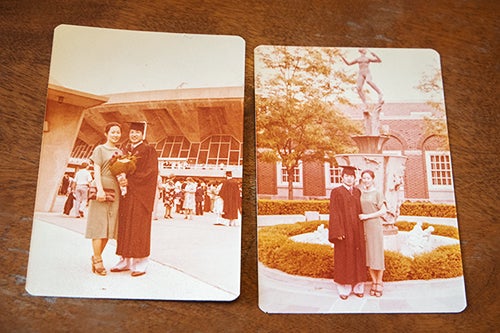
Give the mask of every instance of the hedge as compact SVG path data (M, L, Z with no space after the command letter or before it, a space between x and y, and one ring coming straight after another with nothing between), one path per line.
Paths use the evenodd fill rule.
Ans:
M320 214L329 214L329 200L274 200L260 199L258 202L258 215L289 215L304 214L305 211L319 211ZM456 209L454 205L444 204L438 204L426 202L413 202L405 201L400 208L400 215L417 216L439 217L456 218Z
M290 240L291 236L315 231L321 223L327 227L326 222L316 221L310 222L298 222L294 224L284 224L259 228L258 237L258 260L268 267L280 270L289 274L318 278L333 278L333 272L334 262L333 258L334 248L328 245L301 243ZM385 251L385 264L384 281L418 280L422 279L451 278L463 275L460 247L458 244L438 247L431 252L417 255L412 259L394 251ZM432 234L449 237L450 229L455 227L440 228L433 224L435 230ZM404 226L411 226L408 222L397 222ZM369 280L369 275L367 270L367 280ZM458 230L454 233L458 236Z

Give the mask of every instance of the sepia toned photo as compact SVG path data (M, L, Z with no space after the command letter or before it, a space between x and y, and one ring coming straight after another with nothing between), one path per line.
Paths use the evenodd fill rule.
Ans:
M340 48L276 46L259 46L255 51L255 88L258 216L258 260L259 308L266 313L455 313L465 310L466 301L452 170L439 54L429 49Z
M177 34L62 25L55 28L50 70L26 288L33 296L133 299L231 301L237 298L240 292L241 194L243 154L244 40L237 36Z

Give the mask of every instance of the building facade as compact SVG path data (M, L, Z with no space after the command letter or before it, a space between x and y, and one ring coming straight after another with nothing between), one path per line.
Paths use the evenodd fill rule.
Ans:
M429 131L428 122L431 116L435 116L436 112L431 106L425 103L389 103L383 105L380 121L381 129L390 137L383 147L383 153L403 156L407 157L404 179L404 184L402 190L404 199L412 201L426 201L448 203L455 203L450 152L446 140ZM295 170L294 175L288 175L280 163L268 163L258 160L257 171L258 197L270 199L287 199L288 193L288 182L293 180L294 199L319 199L328 198L332 188L340 185L340 169L327 162L309 162L301 163ZM362 114L359 108L354 107L341 110L353 120L362 120Z
M121 144L126 144L129 122L147 121L146 140L157 149L160 174L165 177L174 176L182 178L190 176L208 180L225 178L225 171L232 170L234 178L242 177L243 153L243 87L219 87L119 93L105 96L97 96L55 85L49 85L37 189L36 211L52 211L61 181L65 173L72 174L84 162L88 162L94 147L105 142L104 127L108 122L117 122L123 125Z

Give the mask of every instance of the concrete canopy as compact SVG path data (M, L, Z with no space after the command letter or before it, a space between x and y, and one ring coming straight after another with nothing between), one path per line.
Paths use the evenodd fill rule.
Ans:
M128 131L127 122L144 121L148 122L147 133L147 141L152 142L159 142L167 136L183 136L192 142L199 142L209 136L218 134L231 135L239 141L243 141L243 87L223 87L216 88L182 89L118 94L109 96L108 102L91 108L86 111L78 136L79 139L89 145L94 145L103 139L103 130L106 123L113 121L123 124L123 130ZM126 140L126 134L122 138Z

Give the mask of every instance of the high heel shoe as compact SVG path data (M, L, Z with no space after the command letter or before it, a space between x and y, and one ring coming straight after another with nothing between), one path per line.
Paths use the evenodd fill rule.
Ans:
M381 283L379 283L376 285L381 287L379 288L377 287L375 291L375 296L377 297L381 297L383 294L383 284Z
M98 259L93 256L91 257L92 265L92 272L96 274L101 276L105 276L107 274L106 270L103 265L103 262L101 258Z
M376 295L377 283L372 283L370 291L370 296L374 296Z

